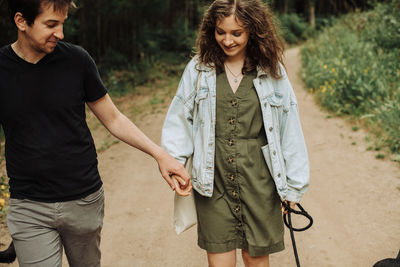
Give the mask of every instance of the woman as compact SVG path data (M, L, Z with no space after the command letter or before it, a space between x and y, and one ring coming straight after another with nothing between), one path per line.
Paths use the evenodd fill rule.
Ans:
M299 119L297 103L295 96L282 64L283 46L276 31L270 11L260 0L215 0L204 15L197 42L197 56L190 61L184 72L175 97L170 106L163 129L162 144L170 154L184 164L188 158L193 157L192 180L198 219L198 245L207 251L209 266L236 266L236 249L242 249L242 256L246 266L269 266L269 254L283 250L283 225L281 217L281 201L288 201L292 207L298 202L308 187L309 179L309 167L307 153Z

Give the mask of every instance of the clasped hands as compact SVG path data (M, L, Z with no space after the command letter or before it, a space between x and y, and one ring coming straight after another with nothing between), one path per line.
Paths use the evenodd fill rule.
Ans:
M180 176L173 174L171 177L175 186L175 191L178 195L183 196L188 196L191 194L192 186L190 178L187 185L184 180Z

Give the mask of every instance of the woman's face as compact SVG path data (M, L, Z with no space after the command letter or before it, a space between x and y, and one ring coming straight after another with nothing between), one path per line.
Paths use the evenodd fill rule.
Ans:
M224 18L217 21L215 29L215 38L217 42L223 50L230 60L245 58L246 53L246 47L248 42L249 36L248 31L243 27L241 22L233 15Z

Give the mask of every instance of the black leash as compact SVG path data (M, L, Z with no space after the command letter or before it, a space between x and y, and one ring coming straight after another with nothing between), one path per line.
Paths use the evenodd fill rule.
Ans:
M289 228L295 257L296 261L297 267L300 267L300 263L297 251L294 235L294 231L301 232L299 231L304 231L308 229L312 226L313 222L313 221L312 217L304 210L304 208L298 203L295 204L299 207L300 211L290 208L289 204L285 202L281 202L286 212L283 214L283 218L285 225ZM292 223L291 217L291 213L304 216L305 217L309 220L309 224L306 226L302 228L293 228Z

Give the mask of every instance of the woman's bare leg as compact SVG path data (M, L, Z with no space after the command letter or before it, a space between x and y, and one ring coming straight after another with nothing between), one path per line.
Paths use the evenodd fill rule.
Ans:
M235 267L236 265L236 250L233 250L228 252L222 253L211 253L207 252L209 267Z

